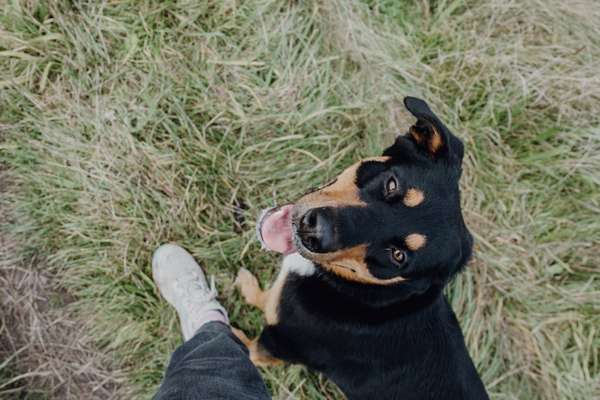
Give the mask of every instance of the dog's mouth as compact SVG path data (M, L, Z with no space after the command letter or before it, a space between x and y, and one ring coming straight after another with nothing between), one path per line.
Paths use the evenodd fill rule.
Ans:
M293 213L294 204L290 204L282 206L270 208L263 211L257 222L257 235L263 246L268 249L286 255L297 251L294 238Z

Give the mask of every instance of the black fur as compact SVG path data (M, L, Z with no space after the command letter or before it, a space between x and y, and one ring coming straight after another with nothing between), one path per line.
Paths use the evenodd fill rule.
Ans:
M407 98L404 105L418 118L412 134L399 136L394 144L383 153L391 158L386 162L368 161L363 163L356 173L356 185L365 207L344 207L332 209L330 218L335 222L336 246L346 248L362 243L369 244L365 261L371 274L380 280L401 276L407 280L390 285L365 284L346 280L317 265L317 272L309 277L289 274L282 291L278 312L279 324L265 327L258 342L275 357L294 363L301 363L323 373L337 384L350 399L488 399L487 394L468 353L459 324L443 292L444 287L467 262L471 255L472 239L462 219L458 182L461 174L463 145L433 113L422 99ZM408 207L402 203L402 198L386 198L381 190L391 175L398 179L401 194L410 188L419 188L425 195L423 203L415 207ZM403 239L411 233L420 233L428 239L424 248L412 251L406 248ZM407 253L407 262L401 267L391 262L386 248L392 245L403 248ZM431 145L436 133L442 144Z

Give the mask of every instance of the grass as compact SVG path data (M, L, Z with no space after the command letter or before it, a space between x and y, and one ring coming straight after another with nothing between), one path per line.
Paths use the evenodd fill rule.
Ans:
M600 396L600 284L597 257L600 246L600 78L597 61L600 57L600 5L593 0L567 2L530 0L350 1L101 1L51 2L7 1L0 14L0 159L16 185L6 197L15 219L3 227L19 239L21 257L44 256L47 267L77 300L68 309L94 320L89 332L98 347L130 374L122 393L133 391L146 398L157 388L169 356L181 340L174 311L160 299L150 277L150 255L159 244L174 240L189 249L217 279L222 299L235 325L257 334L262 323L259 313L244 305L231 286L237 269L244 264L267 284L279 268L276 256L262 252L254 236L254 221L259 208L288 200L331 177L356 158L376 154L412 121L400 106L404 94L424 97L467 144L463 185L464 214L477 242L473 265L447 290L466 334L471 354L493 399L582 399ZM296 365L261 370L275 398L323 399L340 398L338 390L323 378Z
M19 251L19 241L3 231L0 235L0 296L2 307L0 317L0 398L28 400L59 399L108 399L120 394L122 398L127 394L126 389L118 384L128 378L120 372L113 358L94 345L94 339L88 332L89 318L74 315L68 307L74 300L60 285L59 276L46 271L44 260L36 257L27 257ZM7 205L3 201L0 205L0 218L11 218ZM0 192L4 193L5 176L0 172Z

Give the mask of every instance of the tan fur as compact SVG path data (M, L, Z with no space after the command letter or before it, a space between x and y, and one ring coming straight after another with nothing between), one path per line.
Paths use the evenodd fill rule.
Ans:
M268 293L266 301L266 305L264 311L265 315L265 319L268 325L276 325L279 321L278 309L280 301L282 290L288 275L288 270L282 269L279 274L277 278L268 291Z
M408 207L415 207L422 203L424 200L424 195L422 191L418 189L412 188L410 188L406 193L403 200L404 204Z
M428 143L428 148L431 153L435 153L441 148L442 144L442 140L441 136L438 131L434 128L432 128L434 133Z
M311 208L329 206L351 205L358 206L363 206L367 205L359 198L359 191L356 185L356 172L362 163L368 161L376 161L383 162L387 161L390 157L373 157L364 159L354 164L342 172L334 183L314 192L308 194L300 199L296 204L309 206Z
M405 239L406 246L410 249L410 250L415 251L425 246L426 242L426 238L424 235L416 233L412 233L414 234L409 234Z
M409 129L409 133L418 144L421 144L425 141L427 141L427 147L430 153L434 154L440 149L443 144L442 137L441 135L434 126L430 126L432 133L430 137L426 137L426 134L421 131L414 126Z
M421 144L423 140L423 136L422 132L418 131L415 127L416 126L411 126L409 130L409 133L417 143Z
M244 268L241 268L234 283L241 293L247 303L256 307L264 312L267 324L274 325L278 323L278 307L282 290L289 271L282 269L277 278L268 290L261 290L257 279L251 272Z
M330 253L320 254L316 254L313 258L319 262L324 267L347 280L369 284L387 285L399 282L405 280L402 276L389 279L383 279L377 278L371 274L365 262L367 245L359 245L354 247Z
M234 284L240 291L246 302L251 305L255 306L264 312L266 321L268 325L276 325L278 322L278 307L283 286L287 277L288 271L284 269L281 270L276 280L270 288L265 291L261 290L257 279L251 272L242 267L239 271ZM232 328L235 335L245 344L249 351L251 361L257 366L269 366L279 364L283 362L273 357L258 343L258 339L249 339L244 332L236 328Z
M235 281L234 284L238 289L247 303L256 307L264 313L268 295L268 291L261 291L257 278L249 271L245 268L240 268Z
M232 327L232 331L241 342L248 348L249 352L250 359L254 365L260 367L264 367L282 364L284 362L276 358L271 355L264 347L260 345L257 338L253 339L249 339L246 334L242 331L236 328Z

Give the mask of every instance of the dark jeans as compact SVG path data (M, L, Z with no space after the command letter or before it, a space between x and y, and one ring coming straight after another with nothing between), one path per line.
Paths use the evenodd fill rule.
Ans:
M210 322L202 326L193 338L181 345L172 356L163 381L154 399L159 400L182 400L234 399L238 400L249 399L271 399L258 371L249 359L247 349L234 335L228 326L220 322Z

